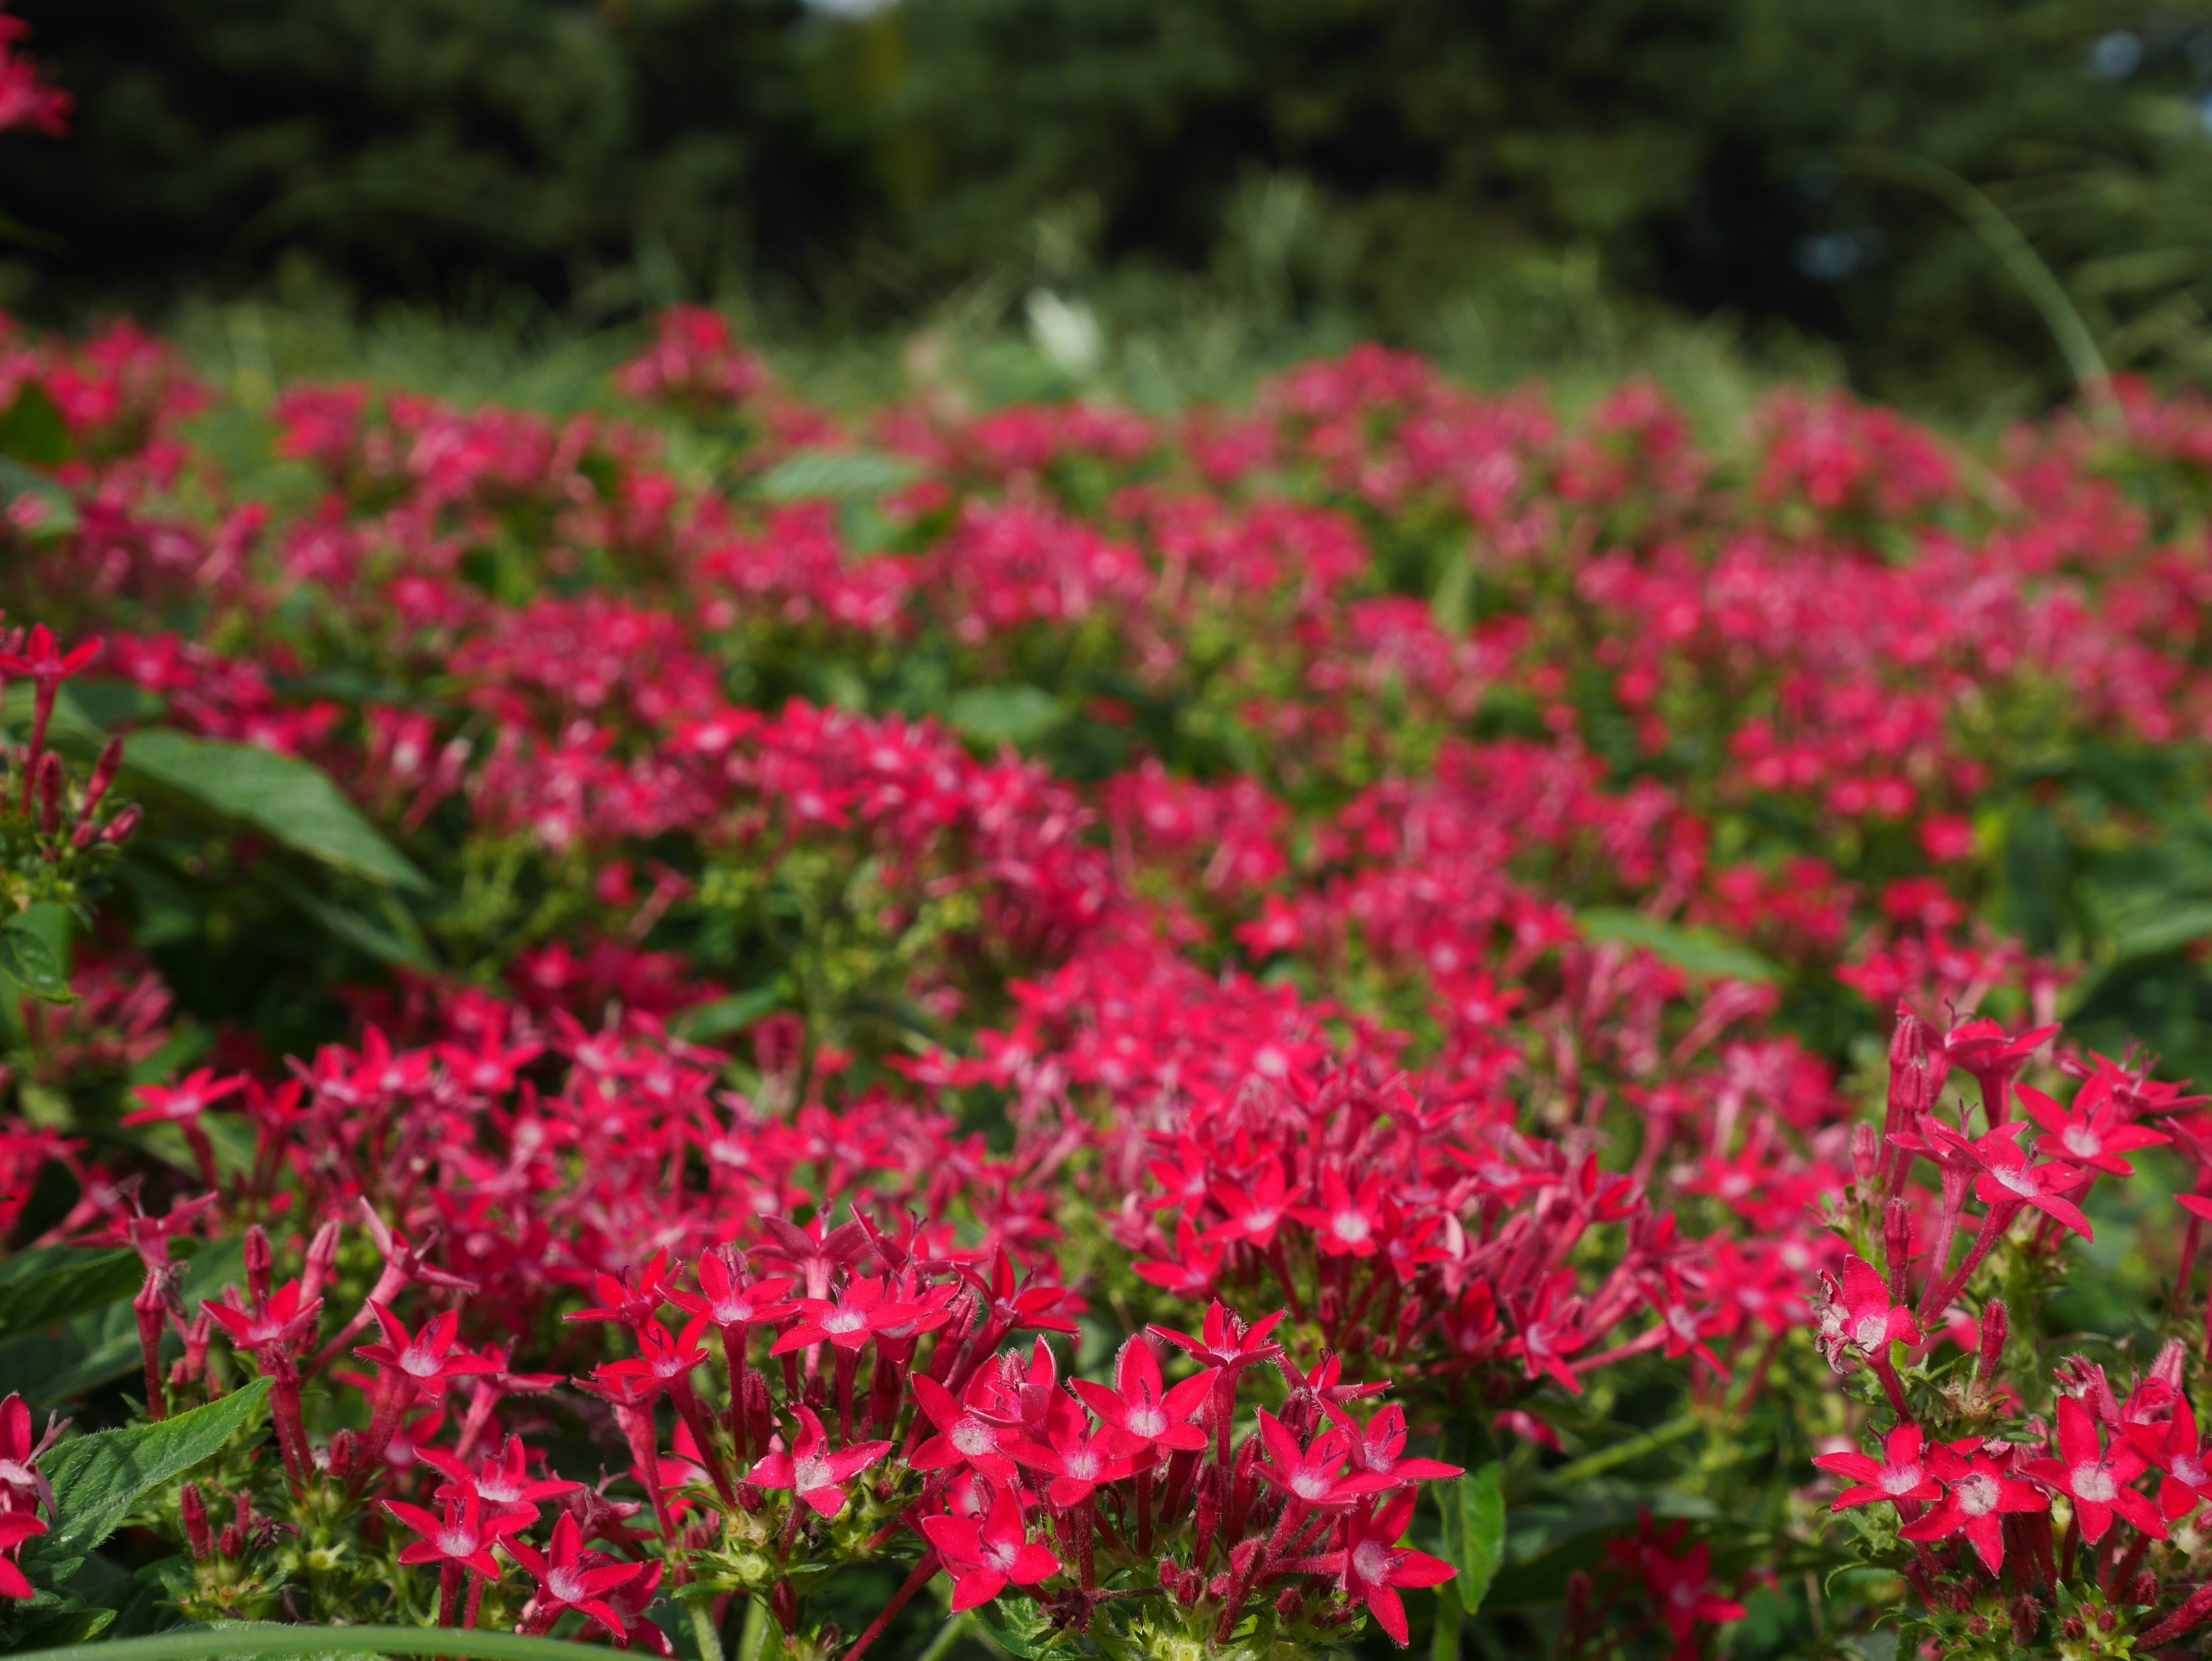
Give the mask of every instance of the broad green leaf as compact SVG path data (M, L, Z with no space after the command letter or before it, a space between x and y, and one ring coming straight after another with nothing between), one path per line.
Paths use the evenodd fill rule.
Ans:
M34 1409L58 1408L86 1390L133 1372L142 1366L135 1317L127 1300L119 1300L72 1320L58 1332L23 1337L0 1344L0 1395L20 1392ZM238 1239L195 1246L180 1293L188 1310L243 1276L242 1248Z
M267 1379L258 1379L225 1397L164 1421L95 1433L64 1443L46 1457L45 1470L57 1499L60 1524L43 1542L46 1556L60 1557L88 1552L114 1531L148 1494L210 1457L258 1418L269 1390Z
M946 721L966 736L986 744L1012 743L1020 745L1037 739L1060 722L1066 712L1060 701L1037 687L1017 684L975 688L954 695L944 711Z
M1462 1476L1455 1483L1458 1518L1455 1531L1459 1577L1455 1584L1458 1609L1468 1613L1478 1612L1503 1560L1506 1512L1503 1494L1501 1465L1493 1459Z
M137 1255L130 1250L100 1251L60 1247L26 1254L6 1265L15 1273L0 1286L0 1342L40 1331L134 1295L144 1281L144 1271Z
M66 418L43 386L28 380L21 385L6 411L0 413L0 457L49 467L68 461L72 449Z
M1753 982L1771 982L1779 978L1779 970L1764 958L1715 931L1663 922L1626 909L1591 908L1577 913L1577 922L1587 938L1644 947L1662 961L1693 972Z
M135 733L125 742L124 770L188 796L223 814L252 825L288 846L339 868L381 882L420 890L429 886L421 873L366 820L324 773L305 760L252 746L195 739L167 729Z
M50 903L35 905L0 922L0 970L36 995L52 1001L66 1002L72 999L69 975L69 916L64 907Z
M772 502L782 502L824 498L848 501L870 501L915 482L924 470L913 460L878 452L858 450L801 452L787 459L763 476L758 484L762 495Z

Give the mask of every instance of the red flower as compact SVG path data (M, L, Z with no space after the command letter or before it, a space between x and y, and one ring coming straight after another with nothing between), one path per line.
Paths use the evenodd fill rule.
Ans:
M1348 1597L1365 1604L1381 1627L1402 1647L1408 1642L1408 1621L1398 1589L1431 1587L1454 1579L1456 1570L1443 1560L1398 1544L1411 1523L1416 1502L1416 1491L1409 1489L1389 1498L1374 1509L1362 1505L1346 1520L1342 1548L1316 1561L1316 1567L1335 1567Z
M1117 1482L1132 1474L1137 1463L1119 1433L1109 1427L1091 1435L1079 1422L1060 1422L1050 1427L1048 1446L1025 1437L1011 1438L1006 1445L1014 1458L1021 1463L1053 1477L1046 1494L1053 1505L1064 1510L1081 1505L1101 1483ZM1079 1410L1073 1410L1069 1417L1079 1418Z
M1358 1498L1386 1490L1395 1486L1388 1475L1364 1470L1345 1471L1353 1439L1341 1430L1328 1430L1316 1436L1310 1445L1302 1448L1296 1433L1265 1409L1259 1413L1260 1431L1270 1461L1255 1464L1254 1473L1285 1494L1287 1503L1314 1510L1337 1511L1347 1508Z
M1938 1444L1929 1451L1929 1468L1946 1488L1940 1502L1923 1515L1899 1529L1902 1538L1929 1542L1963 1531L1991 1574L2001 1571L2003 1557L2002 1517L2007 1513L2039 1512L2049 1509L2049 1500L2029 1484L2011 1477L2004 1463L1975 1451L1981 1444L1972 1439L1948 1445Z
M1274 1243L1278 1229L1291 1211L1290 1203L1298 1190L1287 1187L1279 1160L1271 1158L1263 1162L1248 1187L1224 1180L1213 1183L1211 1191L1213 1201L1226 1214L1226 1220L1206 1232L1206 1240L1243 1240L1264 1250Z
M174 1086L140 1086L134 1093L147 1105L124 1116L119 1123L127 1127L149 1123L195 1120L205 1109L243 1089L248 1081L243 1074L218 1080L212 1068L201 1068L191 1074Z
M980 1375L969 1391L970 1405L964 1405L939 1382L917 1373L909 1381L917 1400L939 1433L920 1444L908 1462L917 1470L932 1471L965 1464L997 1483L1012 1483L1016 1478L1015 1465L1002 1445L1003 1426L979 1411L973 1402L989 1388L988 1375Z
M273 1346L289 1347L315 1325L323 1305L319 1298L303 1304L301 1283L295 1279L276 1289L260 1309L251 1312L236 1305L237 1288L227 1288L227 1302L203 1301L203 1311L226 1332L235 1347L250 1353Z
M2118 1155L2147 1147L2164 1145L2171 1140L2166 1135L2124 1121L2118 1103L2107 1093L2093 1099L2087 1087L2078 1093L2071 1110L2062 1109L2051 1098L2029 1086L2015 1086L2031 1119L2045 1132L2049 1142L2038 1141L2038 1151L2124 1177L2133 1174L2133 1165Z
M1212 1243L1212 1235L1198 1233L1187 1215L1178 1220L1176 1259L1172 1262L1146 1260L1134 1264L1136 1276L1176 1297L1194 1302L1212 1297L1217 1286L1226 1247Z
M1850 1478L1854 1484L1840 1492L1832 1507L1837 1512L1869 1504L1927 1501L1940 1498L1942 1491L1922 1460L1925 1435L1918 1425L1906 1422L1891 1430L1885 1441L1883 1458L1879 1461L1862 1452L1840 1452L1815 1457L1812 1463L1820 1469Z
M1380 1409L1364 1427L1350 1412L1333 1401L1323 1401L1324 1410L1348 1435L1353 1469L1385 1477L1394 1488L1420 1481L1453 1479L1463 1474L1462 1468L1425 1457L1405 1457L1403 1451L1409 1435L1404 1409L1395 1403Z
M543 1555L523 1541L504 1541L504 1549L538 1581L532 1628L541 1631L550 1628L561 1614L573 1609L591 1619L620 1643L627 1625L621 1612L606 1601L607 1594L626 1585L646 1570L642 1563L623 1563L599 1552L583 1550L581 1531L574 1516L564 1512L555 1524L548 1553Z
M708 1353L701 1342L708 1321L705 1316L695 1316L685 1326L680 1335L672 1335L659 1320L647 1320L635 1329L641 1353L638 1357L606 1363L597 1369L597 1377L629 1379L656 1386L667 1386L684 1378L708 1360Z
M927 1312L922 1305L885 1301L885 1281L880 1278L854 1278L832 1299L807 1298L796 1300L802 1319L780 1335L769 1353L777 1356L827 1341L840 1349L857 1352L877 1333L918 1319Z
M891 1450L889 1441L860 1442L834 1451L827 1451L825 1433L818 1417L803 1405L796 1409L801 1431L787 1453L779 1439L772 1444L771 1451L754 1467L750 1480L764 1488L790 1490L824 1518L834 1518L843 1509L848 1498L844 1484L879 1461Z
M64 654L58 650L54 636L45 624L33 627L23 654L0 654L0 673L32 677L43 690L57 684L88 666L100 651L103 642L96 636Z
M2065 1196L2079 1182L2081 1174L2075 1166L2054 1161L2032 1166L2027 1153L2014 1140L2025 1127L2017 1122L1999 1127L1967 1145L1981 1171L1975 1183L1975 1196L1987 1205L2026 1203L2054 1218L2086 1240L2094 1237L2087 1218Z
M1648 1513L1642 1518L1637 1537L1607 1542L1606 1555L1637 1576L1659 1606L1659 1615L1674 1640L1678 1657L1698 1654L1692 1641L1697 1623L1741 1621L1747 1612L1742 1604L1711 1592L1711 1548L1704 1542L1683 1551L1680 1547L1688 1524L1680 1522L1656 1531Z
M415 1505L388 1500L381 1502L386 1512L422 1538L402 1549L399 1561L411 1567L452 1561L493 1581L500 1578L501 1568L490 1548L528 1526L535 1518L535 1512L500 1512L485 1518L481 1501L472 1496L462 1501L447 1500L439 1517Z
M1833 1365L1840 1366L1840 1351L1846 1347L1869 1359L1886 1358L1893 1342L1918 1343L1921 1335L1916 1318L1907 1307L1892 1303L1891 1289L1881 1275L1856 1254L1847 1256L1840 1284L1824 1274L1829 1299L1820 1312L1820 1346Z
M921 1530L956 1581L951 1609L956 1614L993 1600L1009 1585L1033 1585L1060 1572L1060 1560L1049 1548L1029 1541L1020 1503L1011 1487L999 1488L987 1518L981 1520L939 1513L922 1518Z
M2154 1538L2166 1538L2166 1525L2147 1497L2128 1486L2144 1470L2146 1461L2127 1441L2116 1441L2108 1450L2103 1446L2096 1417L2079 1399L2063 1396L2058 1402L2057 1438L2060 1457L2037 1460L2027 1466L2027 1474L2050 1488L2071 1497L2083 1538L2094 1543L2109 1530L2115 1513Z
M1297 1208L1293 1215L1315 1231L1315 1246L1325 1256L1370 1256L1376 1250L1382 1230L1383 1177L1371 1175L1355 1192L1339 1171L1331 1166L1321 1171L1321 1205Z
M1244 1368L1279 1357L1283 1346L1266 1342L1269 1333L1285 1318L1287 1311L1278 1311L1249 1325L1218 1301L1212 1304L1203 1320L1200 1336L1195 1338L1155 1325L1149 1331L1182 1348L1208 1367L1216 1368L1231 1378Z
M456 1348L459 1312L447 1310L426 1323L417 1335L411 1335L386 1305L372 1301L371 1306L386 1342L362 1347L354 1352L362 1358L394 1370L429 1396L441 1396L450 1379L464 1376L478 1376L500 1371L498 1364Z
M2189 1515L2204 1498L2212 1497L2212 1469L2208 1464L2191 1405L2185 1396L2177 1401L2172 1419L2164 1426L2137 1424L2129 1427L2129 1434L2135 1445L2162 1475L2159 1495L2160 1510L2168 1520L2177 1520Z
M1071 1380L1071 1387L1108 1427L1117 1434L1127 1451L1202 1449L1206 1443L1204 1431L1190 1421L1204 1403L1217 1375L1210 1368L1168 1389L1152 1347L1139 1335L1124 1345L1117 1360L1114 1387L1081 1379Z
M416 1457L448 1478L434 1492L441 1500L473 1499L489 1503L501 1511L526 1511L533 1519L538 1514L538 1502L582 1491L582 1484L574 1482L531 1478L528 1474L529 1453L520 1436L510 1435L502 1451L489 1457L474 1471L452 1453L425 1447L417 1448Z

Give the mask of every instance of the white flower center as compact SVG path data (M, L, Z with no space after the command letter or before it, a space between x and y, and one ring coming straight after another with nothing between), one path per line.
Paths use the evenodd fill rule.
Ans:
M1985 1517L1996 1509L2001 1494L2000 1483L1988 1474L1971 1474L1954 1485L1952 1492L1959 1509L1970 1518Z
M2079 1500L2092 1504L2107 1504L2115 1497L2119 1488L2110 1471L2101 1464L2085 1463L2075 1467L2070 1475L2075 1496Z

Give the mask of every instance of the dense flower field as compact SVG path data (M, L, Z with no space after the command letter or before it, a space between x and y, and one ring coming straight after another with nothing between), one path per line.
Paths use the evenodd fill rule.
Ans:
M2212 404L2124 387L2108 415L2059 415L1978 456L1836 392L1782 395L1716 448L1644 384L1570 422L1534 392L1482 399L1378 348L1285 372L1243 406L1157 420L1088 405L970 412L926 398L842 424L780 382L712 313L678 311L616 378L605 414L560 421L353 385L292 386L273 405L257 500L195 424L212 395L146 334L0 341L6 1100L0 1183L0 1640L24 1648L210 1622L374 1623L535 1634L685 1656L1305 1657L1334 1647L1569 1657L2192 1654L2212 1633L2212 1475L2196 1416L2212 1315L2197 1270L2212 1195L2212 1119L2186 1087L2212 895L2202 749L2212 729Z

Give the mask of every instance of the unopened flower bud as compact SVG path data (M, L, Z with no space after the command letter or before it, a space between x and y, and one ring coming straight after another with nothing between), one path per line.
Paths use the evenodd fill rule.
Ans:
M258 1223L246 1229L243 1243L243 1259L249 1292L257 1306L265 1304L270 1294L272 1252L265 1230Z
M342 1225L334 1219L325 1222L318 1230L308 1246L301 1281L301 1302L303 1306L319 1298L334 1272L342 1240Z
M80 814L81 821L88 823L94 811L104 799L118 769L123 751L123 739L118 737L110 739L96 762L88 783Z
M1874 1125L1863 1123L1853 1127L1850 1134L1850 1150L1855 1181L1863 1191L1872 1183L1879 1168L1881 1143L1881 1135Z
M2007 1341L2008 1326L2007 1308L2002 1300L1993 1299L1984 1306L1981 1320L1976 1375L1977 1383L1986 1390L1995 1381Z
M180 1494L180 1518L190 1550L195 1561L204 1561L213 1549L213 1539L204 1499L197 1485L188 1482L183 1485Z
M63 764L58 752L49 751L40 759L35 784L38 803L39 825L41 834L50 837L59 834L61 802L64 782Z
M103 834L103 838L110 846L120 845L135 831L143 817L143 810L136 802L125 806L110 823Z
M1912 1215L1907 1202L1901 1198L1893 1198L1885 1208L1883 1239L1892 1298L1896 1304L1909 1305L1912 1303L1911 1268L1912 1231Z

